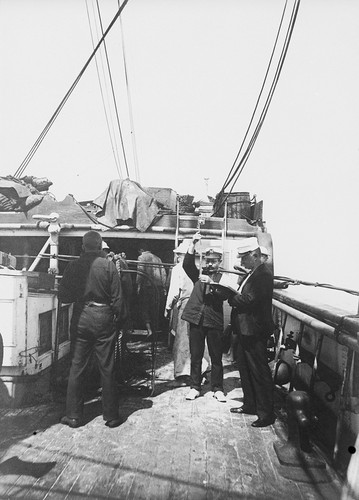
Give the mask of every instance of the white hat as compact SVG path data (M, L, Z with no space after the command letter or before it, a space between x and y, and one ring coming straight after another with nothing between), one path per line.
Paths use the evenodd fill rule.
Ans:
M260 247L259 246L258 241L256 237L249 237L247 238L242 240L238 242L237 252L240 254L244 254L251 251L255 250Z
M259 247L262 255L269 256L269 253L266 247L265 246L261 246Z
M188 249L191 242L191 240L183 240L179 245L178 247L173 250L174 253L181 254L186 254Z
M109 247L105 241L102 241L102 250L107 249L109 250Z

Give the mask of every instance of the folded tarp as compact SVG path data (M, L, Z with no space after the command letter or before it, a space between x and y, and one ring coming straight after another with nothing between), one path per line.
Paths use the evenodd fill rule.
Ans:
M43 197L36 189L25 184L20 180L5 178L0 176L0 212L19 211L27 212L31 208L38 204L42 201Z
M142 232L146 231L155 220L158 214L160 207L156 200L151 196L137 183L128 179L116 180L111 181L107 189L92 202L101 209L96 214L98 221L110 227L115 227L119 225L128 225L133 226L138 230Z

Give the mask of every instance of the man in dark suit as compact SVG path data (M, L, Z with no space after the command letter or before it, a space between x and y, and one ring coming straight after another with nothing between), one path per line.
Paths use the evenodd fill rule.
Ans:
M231 408L231 412L257 415L258 419L251 424L254 427L263 427L273 424L275 420L273 404L273 396L274 386L270 369L268 365L267 348L267 341L274 328L272 316L273 276L271 269L261 259L261 253L257 238L251 237L241 241L238 250L238 256L241 260L241 266L249 270L248 274L241 284L239 291L228 302L233 308L234 329L238 336L238 349L237 358L243 394L243 406L239 408Z

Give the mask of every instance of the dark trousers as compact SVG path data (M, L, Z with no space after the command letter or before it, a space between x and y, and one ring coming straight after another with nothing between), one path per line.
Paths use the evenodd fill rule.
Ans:
M192 383L191 387L200 391L202 376L201 369L205 346L205 339L207 338L208 349L211 360L211 385L213 391L219 390L223 390L223 376L222 353L221 330L190 324L190 336L191 374Z
M243 402L244 405L258 415L259 418L270 418L274 415L273 398L274 386L270 369L268 364L266 339L262 339L254 336L245 336L238 333L237 359L242 388L244 397Z
M139 295L139 305L142 321L145 326L148 323L150 323L152 330L155 330L163 328L163 321L165 301L165 297L164 292L162 287L156 287L156 289L152 286L147 286L145 285L141 287Z
M93 352L97 360L101 378L103 414L104 420L108 421L118 418L119 404L119 396L115 376L115 346L117 335L114 329L113 320L113 314L109 306L85 306L81 311L74 311L72 326L72 359L67 390L66 407L66 413L69 418L82 419L84 401L83 390L87 364Z

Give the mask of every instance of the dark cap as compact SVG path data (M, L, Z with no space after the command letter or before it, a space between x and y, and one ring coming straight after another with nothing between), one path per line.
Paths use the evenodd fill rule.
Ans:
M209 247L205 249L202 255L206 258L218 259L222 259L222 251L220 248L216 247Z

